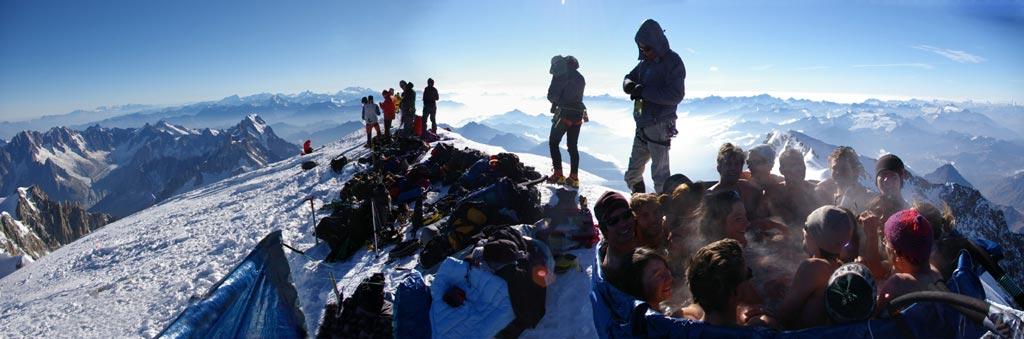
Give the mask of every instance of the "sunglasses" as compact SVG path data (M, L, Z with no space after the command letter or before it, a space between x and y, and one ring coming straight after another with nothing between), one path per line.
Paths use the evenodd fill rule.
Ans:
M628 209L627 212L616 216L610 216L606 218L602 221L598 221L602 224L609 225L614 225L619 223L630 218L634 217L632 209Z
M639 45L638 47L640 51L646 53L652 51L652 48L649 46Z

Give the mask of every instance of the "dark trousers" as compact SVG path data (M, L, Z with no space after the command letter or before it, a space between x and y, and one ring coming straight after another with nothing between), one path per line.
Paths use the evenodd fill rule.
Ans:
M579 161L579 154L577 144L582 124L581 122L574 123L570 126L563 120L560 119L553 124L549 137L549 146L554 170L561 170L562 164L560 149L559 148L563 135L568 134L567 143L567 147L570 158L570 173L578 173Z
M384 134L386 137L390 137L390 130L392 126L392 120L394 119L383 119L384 121Z
M436 115L437 107L435 106L425 105L423 110L422 125L423 125L422 130L427 132L427 121L429 117L431 127L431 131L436 133Z
M415 112L413 111L403 111L401 116L403 129L411 135L413 134L414 130L414 126Z

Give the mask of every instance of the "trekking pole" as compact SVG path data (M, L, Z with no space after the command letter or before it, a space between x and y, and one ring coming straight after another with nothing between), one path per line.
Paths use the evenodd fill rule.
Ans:
M380 253L379 248L378 234L377 219L377 211L375 207L375 201L371 196L371 211L372 219L374 234L374 251L378 257Z
M312 229L314 233L314 237L316 240L316 244L318 244L320 239L315 236L315 215L316 213L314 208L313 197L311 196L308 198L311 209L311 231Z
M339 307L341 306L342 302L342 296L340 292L337 287L337 282L333 273L329 271L330 279L331 277L332 287L334 292L336 296Z

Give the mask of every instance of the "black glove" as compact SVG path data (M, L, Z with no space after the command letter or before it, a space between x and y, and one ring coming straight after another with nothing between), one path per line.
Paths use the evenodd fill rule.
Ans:
M644 88L644 86L642 85L636 85L635 87L630 94L630 100L635 100L640 99L643 97L641 95Z
M625 93L628 94L632 94L632 93L637 86L637 83L630 79L625 79L623 83L623 88Z
M557 108L556 104L552 103L550 110L550 113L555 113Z

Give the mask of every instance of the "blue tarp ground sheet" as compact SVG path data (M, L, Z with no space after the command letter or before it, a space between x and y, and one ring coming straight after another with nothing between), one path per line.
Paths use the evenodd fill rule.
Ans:
M297 291L291 282L290 269L282 248L282 231L275 231L264 238L244 260L209 292L205 298L189 307L160 334L159 338L304 338L307 334L304 317L299 307Z

